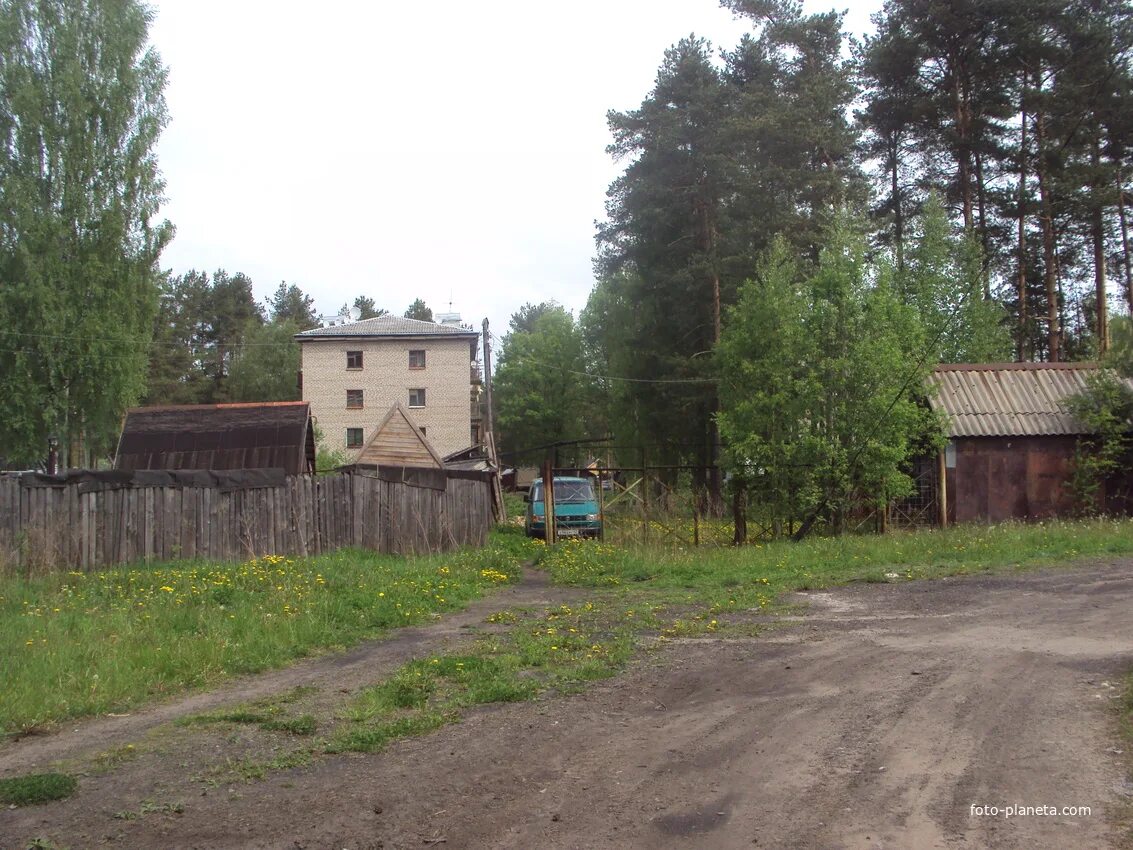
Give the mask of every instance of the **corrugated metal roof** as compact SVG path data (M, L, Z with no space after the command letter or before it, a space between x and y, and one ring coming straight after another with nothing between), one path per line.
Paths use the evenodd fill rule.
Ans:
M302 341L312 338L339 337L402 336L418 337L425 336L456 336L475 337L478 333L461 327L387 315L345 324L312 329L298 334L295 338Z
M1088 431L1065 407L1066 399L1086 389L1086 376L1098 369L1096 363L1010 363L1006 364L953 364L936 367L930 379L930 406L946 416L946 431L949 437L1060 435L1082 434Z

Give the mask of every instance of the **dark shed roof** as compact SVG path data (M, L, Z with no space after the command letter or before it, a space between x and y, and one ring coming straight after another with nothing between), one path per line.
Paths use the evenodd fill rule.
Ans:
M164 470L183 469L219 470L281 468L289 474L300 474L314 471L315 445L309 403L300 401L283 402L172 406L137 408L128 410L114 466L121 470L158 469Z

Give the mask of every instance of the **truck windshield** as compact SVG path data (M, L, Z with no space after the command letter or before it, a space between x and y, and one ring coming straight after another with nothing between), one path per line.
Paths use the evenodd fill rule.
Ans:
M587 481L559 480L555 479L555 499L558 504L592 502L597 500L591 482ZM537 482L532 485L530 498L532 502L539 502L543 501L542 482Z

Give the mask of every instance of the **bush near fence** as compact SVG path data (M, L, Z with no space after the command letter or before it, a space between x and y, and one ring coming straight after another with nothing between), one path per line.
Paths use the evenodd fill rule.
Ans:
M202 486L128 486L97 490L77 481L55 486L21 486L20 476L0 476L0 567L22 571L65 568L84 570L129 562L186 559L229 561L268 555L308 556L353 546L390 554L415 554L446 551L466 545L484 545L493 520L488 480L444 473L443 489L406 481L367 475L287 476L276 486L229 488Z

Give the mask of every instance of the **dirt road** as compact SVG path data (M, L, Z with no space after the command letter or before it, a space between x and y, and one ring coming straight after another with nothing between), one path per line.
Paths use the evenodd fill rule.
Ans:
M796 619L758 638L679 641L644 655L627 673L576 696L487 709L427 736L399 742L377 756L323 757L307 767L273 773L260 782L204 790L177 767L192 754L177 748L83 781L78 795L58 804L0 812L0 847L23 847L31 836L46 836L62 847L464 848L741 848L1099 848L1120 846L1133 798L1113 710L1120 674L1133 666L1133 562L1034 573L862 586L798 596L809 605ZM1000 817L972 815L972 806L1090 806L1090 814ZM184 812L115 820L113 813L145 799L183 799ZM25 743L20 760L0 749L6 773L34 753Z

